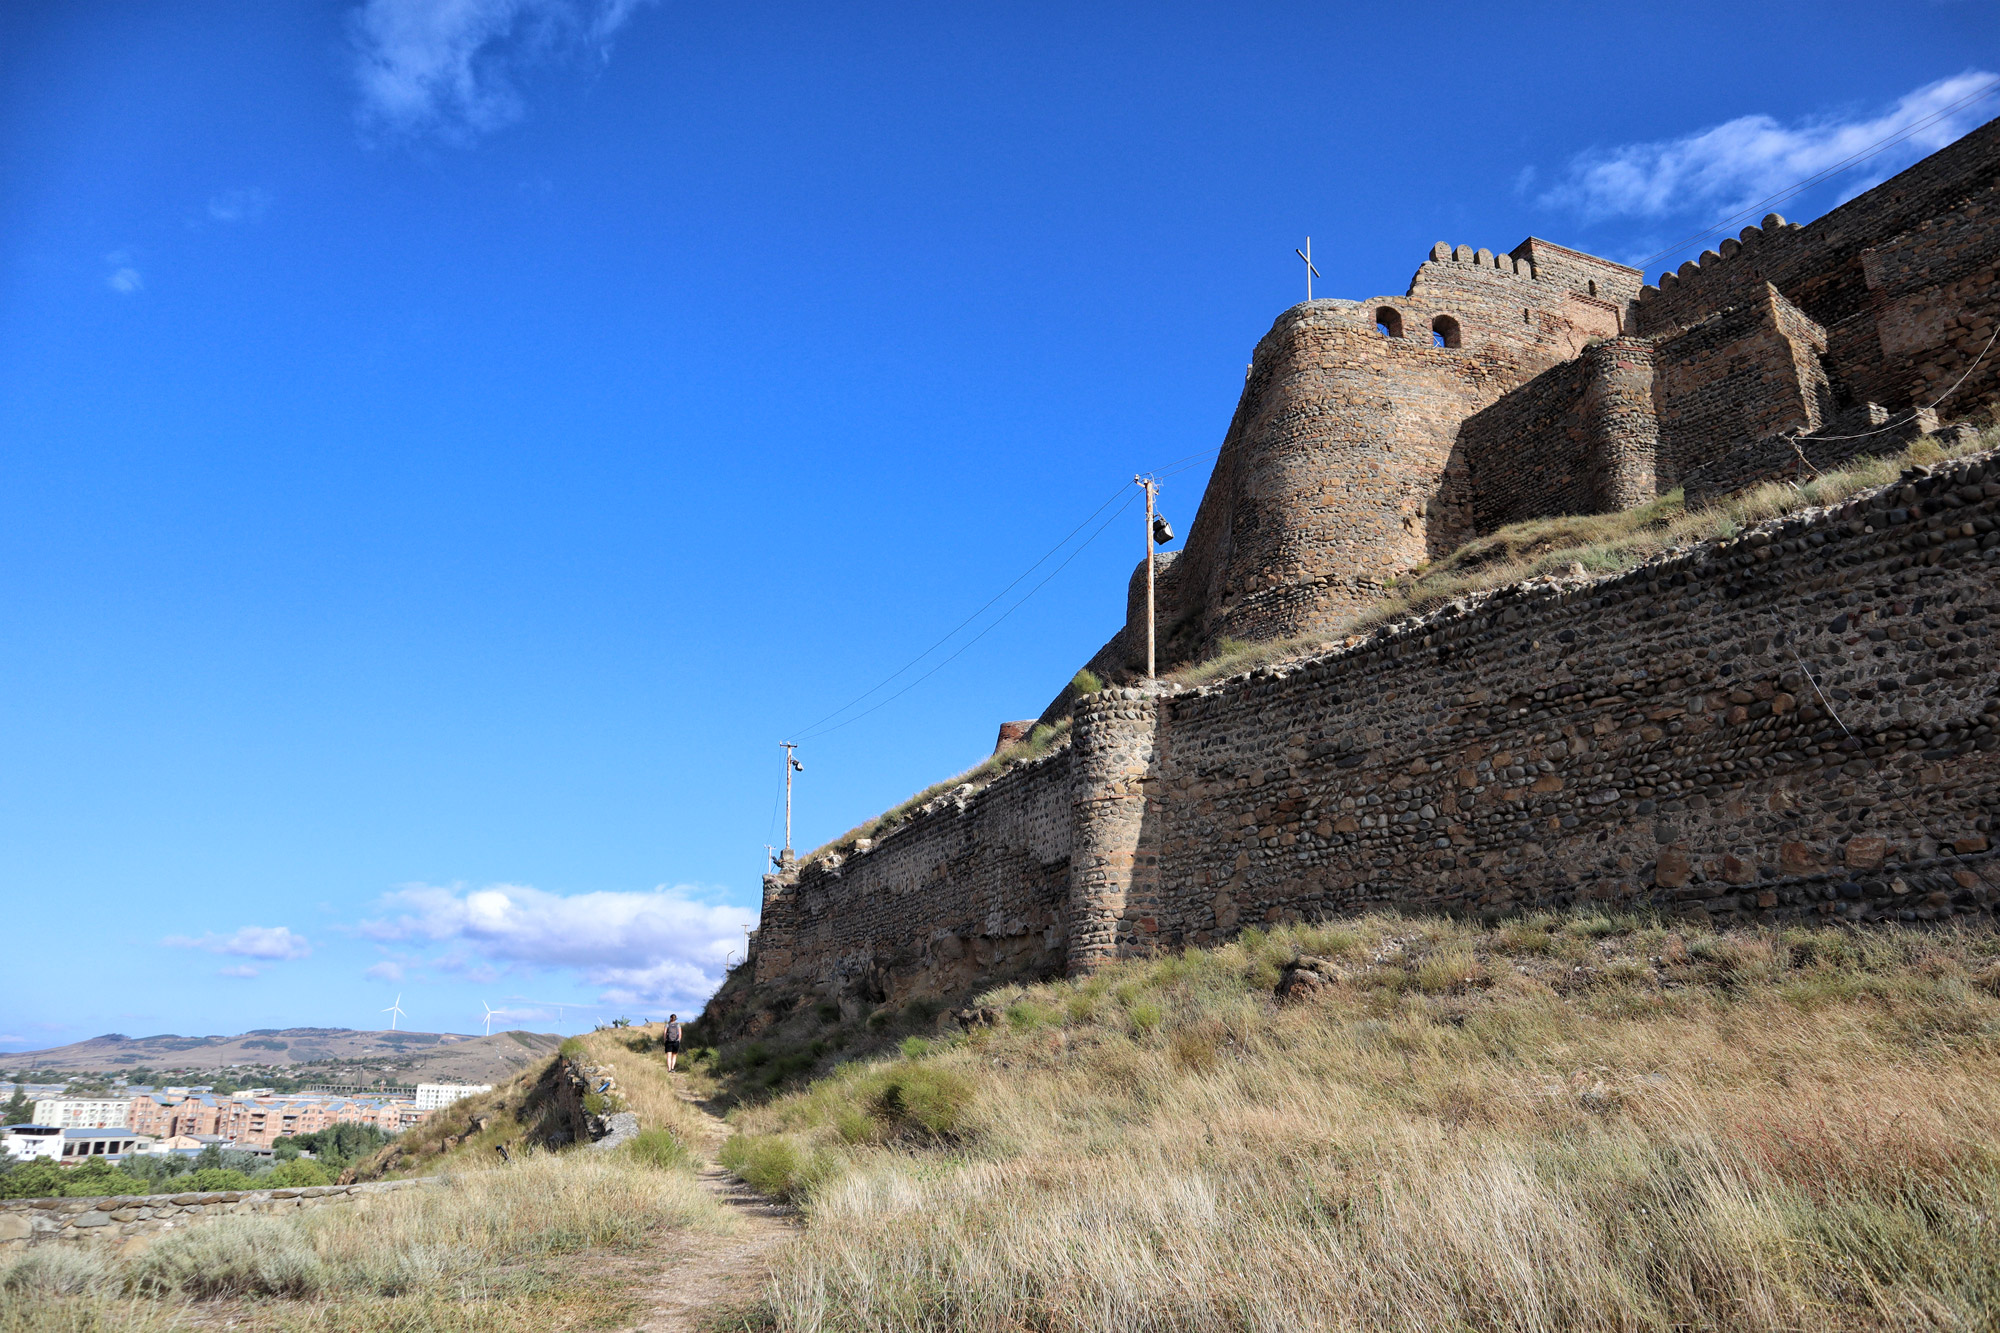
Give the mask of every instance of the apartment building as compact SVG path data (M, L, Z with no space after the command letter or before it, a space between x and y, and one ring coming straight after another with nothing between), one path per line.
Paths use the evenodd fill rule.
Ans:
M79 1128L124 1128L130 1125L131 1100L127 1098L57 1098L42 1098L35 1102L33 1117L36 1124L64 1129Z

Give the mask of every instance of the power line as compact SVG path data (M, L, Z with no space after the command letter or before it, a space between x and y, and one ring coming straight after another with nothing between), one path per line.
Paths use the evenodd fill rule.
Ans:
M793 733L803 738L828 721L860 703L888 685L915 666L974 621L1067 544L1123 492L1122 486L1088 516L1039 558L1001 589L990 599L917 655L875 685L824 716Z
M2000 89L1999 79L1908 125L1861 151L1800 181L1757 203L1751 205L1667 248L1639 262L1635 267L1642 271L1653 264L1776 204L1784 202L1874 156L1900 141Z
M1055 577L1130 507L1133 496L1128 494L1124 502L1059 565L1026 593L954 652L915 680L863 712L823 729L817 735L825 735L865 718L905 694L935 674L982 639Z

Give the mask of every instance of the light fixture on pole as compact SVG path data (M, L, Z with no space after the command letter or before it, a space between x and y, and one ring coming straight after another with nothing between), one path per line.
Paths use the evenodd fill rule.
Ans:
M1154 679L1156 671L1155 618L1155 574L1154 545L1163 545L1173 539L1173 531L1165 518L1156 513L1155 504L1158 491L1158 481L1150 475L1134 476L1134 481L1144 489L1146 496L1145 526L1146 530L1147 645L1146 674L1148 679Z
M785 839L781 863L781 867L791 858L792 846L792 777L794 772L803 772L803 764L796 756L797 743L779 743L786 752L785 785Z

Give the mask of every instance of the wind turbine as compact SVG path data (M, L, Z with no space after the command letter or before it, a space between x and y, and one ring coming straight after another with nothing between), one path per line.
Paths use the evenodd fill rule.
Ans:
M491 1006L482 1001L482 1006L485 1010L484 1020L485 1022L485 1035L491 1036L491 1022L494 1016L502 1011L491 1009Z
M382 1011L391 1014L391 1030L395 1031L398 1018L405 1015L400 1008L400 992L394 1003Z

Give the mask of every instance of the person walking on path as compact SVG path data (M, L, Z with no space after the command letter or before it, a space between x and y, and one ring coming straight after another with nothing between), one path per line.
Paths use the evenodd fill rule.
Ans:
M665 1030L663 1041L667 1070L672 1073L675 1069L682 1042L682 1026L676 1014L670 1014Z

